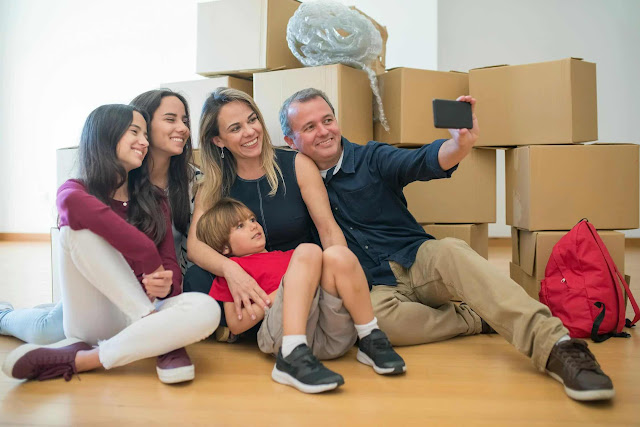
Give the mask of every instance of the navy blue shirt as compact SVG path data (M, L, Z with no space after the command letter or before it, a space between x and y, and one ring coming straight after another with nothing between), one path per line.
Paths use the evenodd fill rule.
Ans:
M343 137L342 144L344 152L341 167L334 176L333 169L329 169L325 182L333 214L344 234L350 249L358 258L365 272L369 285L397 285L388 261L394 261L408 268L413 264L418 249L423 242L434 238L425 232L408 210L402 188L414 181L425 181L438 178L449 178L457 166L445 172L438 163L438 153L441 146L446 140L439 140L415 150L400 149L386 144L372 141L365 146L354 144Z

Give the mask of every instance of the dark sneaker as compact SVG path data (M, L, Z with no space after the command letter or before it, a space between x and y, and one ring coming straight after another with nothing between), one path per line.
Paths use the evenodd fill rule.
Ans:
M481 322L482 326L481 334L497 334L497 333L485 320L481 318Z
M193 380L195 376L195 369L185 349L186 348L180 348L157 357L157 365L156 367L158 376L161 382L168 384L178 383Z
M556 344L551 351L546 368L548 374L553 378L562 383L568 396L576 400L585 401L610 399L614 397L615 393L611 379L602 371L594 356L589 350L586 342L576 339L570 339Z
M357 355L357 360L363 363L373 367L374 371L379 374L397 374L406 372L406 366L404 360L396 353L384 332L379 329L374 329L370 334L359 341L359 349Z
M277 356L276 363L272 371L272 376L273 380L279 383L292 386L305 393L318 393L334 389L344 384L344 380L342 376L326 368L312 353L310 348L304 344L300 344L284 359L280 348Z
M93 347L77 339L67 339L57 343L45 346L32 344L26 344L21 346L9 353L3 364L2 369L5 375L18 379L35 380L43 380L63 377L66 381L70 380L73 375L78 373L75 364L75 357L78 351L85 350L91 350Z

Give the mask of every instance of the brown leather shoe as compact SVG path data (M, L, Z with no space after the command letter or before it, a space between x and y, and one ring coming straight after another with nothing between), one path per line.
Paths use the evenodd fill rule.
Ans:
M556 344L551 351L546 368L547 372L551 377L564 384L565 391L569 397L581 401L604 400L614 398L615 392L611 379L602 371L594 356L588 349L587 343L578 339L569 339Z
M195 375L195 369L185 349L186 348L179 348L163 355L158 356L157 361L157 373L161 382L168 384L190 381L194 379Z
M43 380L63 377L66 381L70 380L73 375L78 373L75 364L75 357L78 351L85 350L91 350L93 347L77 339L67 339L57 343L45 346L30 344L26 344L19 347L10 353L3 364L3 372L8 376L18 379L35 380Z

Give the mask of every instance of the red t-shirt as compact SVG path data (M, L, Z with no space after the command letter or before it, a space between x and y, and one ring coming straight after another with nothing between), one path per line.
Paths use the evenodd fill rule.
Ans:
M279 251L266 252L254 254L242 257L231 257L230 259L239 264L250 276L254 278L260 287L268 294L272 293L278 288L282 278L287 270L291 257L294 251L290 250L285 252ZM209 295L218 301L227 302L233 302L233 298L229 290L227 282L224 277L216 277L213 281Z

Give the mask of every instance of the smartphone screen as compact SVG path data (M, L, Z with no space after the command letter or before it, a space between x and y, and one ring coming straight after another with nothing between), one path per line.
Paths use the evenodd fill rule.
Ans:
M436 128L459 129L464 128L471 129L473 126L471 104L467 102L451 100L435 99L433 101L433 107L434 125Z

